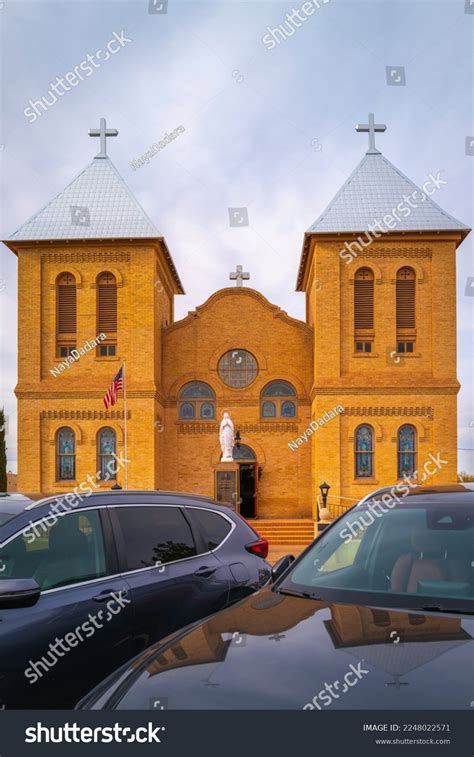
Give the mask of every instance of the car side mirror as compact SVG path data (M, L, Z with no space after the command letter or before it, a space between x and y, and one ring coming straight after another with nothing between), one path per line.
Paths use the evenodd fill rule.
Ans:
M10 579L0 579L0 609L7 609L27 607L33 606L38 600L41 594L41 590L37 582L33 578L19 579L10 578Z
M292 554L287 554L278 560L273 566L271 570L271 578L272 582L276 582L292 563L294 562L295 558Z

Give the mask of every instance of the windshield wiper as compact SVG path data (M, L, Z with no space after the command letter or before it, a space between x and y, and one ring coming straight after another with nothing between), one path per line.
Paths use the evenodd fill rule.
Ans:
M316 600L320 600L321 598L307 592L301 592L293 590L287 589L282 589L278 588L277 591L282 594L292 596L303 598L307 598Z

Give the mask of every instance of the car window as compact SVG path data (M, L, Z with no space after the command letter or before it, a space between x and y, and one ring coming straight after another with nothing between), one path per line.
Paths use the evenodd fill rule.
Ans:
M339 570L346 567L352 566L356 557L357 553L362 542L362 534L360 533L348 542L342 542L326 561L324 561L320 566L320 572L328 573L330 572Z
M77 512L60 515L49 514L48 518L49 524L41 520L28 527L18 536L0 548L0 578L34 578L43 590L55 588L98 578L106 575L105 550L99 512L95 509L85 512Z
M122 506L115 509L123 536L125 557L128 570L134 570L170 562L194 556L197 554L191 530L179 508L175 507L126 507Z
M423 602L443 606L443 600L464 600L469 603L474 599L474 516L466 506L442 502L419 507L400 501L392 510L360 505L323 533L281 584L282 588L315 591L326 589L365 594L367 599L372 595L372 601L388 601L391 595L404 595L408 597L424 597Z
M193 524L197 523L200 529L206 545L207 549L211 550L218 547L230 532L231 528L231 524L225 518L218 514L207 510L192 508L187 508L186 513Z

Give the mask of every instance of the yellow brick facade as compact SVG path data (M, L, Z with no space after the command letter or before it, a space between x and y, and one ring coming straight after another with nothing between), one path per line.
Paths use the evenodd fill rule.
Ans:
M374 489L397 482L397 432L401 425L408 423L416 428L418 479L421 483L424 462L439 453L444 462L431 481L438 484L456 481L457 470L457 431L456 398L459 388L456 372L456 248L461 238L456 234L424 234L391 234L373 243L348 262L339 254L345 241L351 242L351 237L312 238L308 244L304 285L307 299L307 317L314 330L314 365L312 395L312 416L319 417L337 401L344 407L344 413L317 431L313 438L313 479L315 484L325 478L331 486L331 494L349 498L362 496ZM395 353L397 343L395 290L397 269L409 265L416 273L416 338L414 354L400 356ZM374 275L374 336L371 354L356 354L354 347L354 278L359 267L370 267ZM354 461L355 429L362 423L369 423L374 430L374 477L356 480Z
M393 233L373 243L348 264L338 255L345 238L308 237L301 288L306 294L306 322L292 318L251 288L230 287L220 290L182 320L174 322L173 300L178 291L164 243L157 241L11 243L18 257L19 275L18 397L18 490L28 493L68 491L97 473L97 434L105 425L116 430L119 454L124 451L124 409L122 399L106 412L102 397L123 361L126 365L128 408L128 484L131 489L171 489L214 495L220 452L218 429L223 411L229 412L243 442L255 452L257 468L257 516L264 518L306 518L314 515L319 483L328 481L332 494L348 502L380 486L397 482L397 430L406 422L416 428L418 469L433 455L446 461L434 477L437 484L455 480L457 467L456 397L459 387L456 375L456 328L455 255L459 237L456 233L403 235ZM118 286L118 341L116 358L99 358L93 350L56 377L50 371L56 364L56 281L65 271L74 274L77 284L77 347L96 337L97 277L104 272L114 273ZM409 265L416 271L416 350L396 361L395 284L397 269ZM374 341L371 355L354 353L354 276L361 265L370 267L374 274ZM215 393L215 419L179 420L179 392L190 381L204 381ZM224 352L245 349L255 357L259 371L250 385L242 389L229 388L219 377L218 364ZM269 382L278 379L290 382L296 390L296 418L261 418L261 391ZM354 436L358 424L369 423L375 432L374 475L369 479L354 478ZM57 481L55 434L63 425L74 429L76 440L76 480ZM311 422L336 406L344 408L297 446L293 441L304 434ZM123 470L117 478L124 485Z

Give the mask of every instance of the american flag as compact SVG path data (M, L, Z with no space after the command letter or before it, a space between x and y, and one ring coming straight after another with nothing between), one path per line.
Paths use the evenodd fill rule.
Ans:
M121 367L119 371L113 380L106 393L104 396L103 401L107 410L111 406L115 405L117 398L117 392L121 389L123 389L123 367Z

